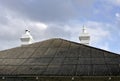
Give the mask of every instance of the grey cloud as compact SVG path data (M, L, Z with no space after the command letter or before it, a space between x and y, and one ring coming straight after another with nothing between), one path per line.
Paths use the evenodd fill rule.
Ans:
M55 25L49 25L47 29L39 31L41 30L37 29L33 28L35 27L31 27L32 33L31 31L32 34L35 39L35 40L39 40L51 38L69 38L69 40L71 36L71 32L69 31L64 30L64 26L63 25L59 25L53 24ZM61 26L62 26L62 27L61 28Z
M8 21L4 8L0 6L0 23L1 25L8 24Z
M16 12L17 12L23 16L31 19L36 21L49 22L63 22L68 21L68 20L77 18L80 13L82 15L85 16L87 15L84 15L84 11L87 12L90 7L93 3L94 0L89 0L91 1L85 0L73 0L75 1L71 0L13 0L15 1L11 0L1 0L1 5L2 5ZM78 13L80 12L77 10L83 10L83 12ZM78 9L74 6L77 5ZM88 15L91 13L87 14Z
M55 26L51 26L53 27L49 27L45 32L49 37L63 37L70 38L71 36L70 37L71 33L70 31L63 30L65 29L60 27L62 26L57 27ZM63 27L64 27L64 26L63 25Z
M18 28L11 27L7 26L9 27L5 26L7 27L1 26L0 27L1 27L0 31L0 45L2 42L1 41L14 41L19 39L22 33L21 34L22 30L25 30L21 28L21 30L18 26Z
M8 24L8 19L5 17L0 15L0 23L4 25L4 24Z
M51 22L49 21L66 21L64 20L72 18L77 14L73 13L77 11L74 11L72 4L69 0L46 0L48 1L44 0L32 0L34 1L26 0L14 0L16 1L8 0L2 0L1 2L0 0L1 4L1 5L6 6L8 6L6 7L17 12L20 14L21 14L25 17L26 17L39 21L47 22L47 21Z
M10 20L6 18L5 19L3 15L2 17L4 19L0 19L0 44L4 41L13 41L18 39L18 37L20 37L22 30L24 30L24 26L19 22L18 24L14 19L10 19ZM23 27L21 27L22 25ZM0 16L1 16L1 15L0 14ZM12 22L11 23L11 21L12 21ZM16 23L17 23L17 24L16 25Z
M0 40L0 42L3 42L1 43L0 43L1 47L0 45L0 50L3 50L13 48L19 46L20 46L20 41L18 40L11 41L9 40L4 41L6 40Z
M58 37L68 39L73 39L73 37L77 39L76 30L72 31L75 26L70 26L70 31L65 30L65 25L68 25L68 27L70 23L65 21L73 20L72 19L74 20L75 18L78 19L82 17L90 16L91 13L87 13L92 11L89 10L91 9L94 2L94 0L0 0L0 21L0 28L1 26L0 35L0 43L1 47L3 44L1 43L7 43L5 44L3 45L6 47L15 46L19 44L19 37L24 33L25 25L26 27L25 23L23 23L24 20L28 20L32 22L42 22L48 25L48 28L44 30L38 30L38 29L34 27L30 27L31 33L33 36L35 40L39 40L44 39ZM9 20L7 17L7 15L12 17ZM8 44L8 40L10 44L11 43L14 42L14 45ZM52 23L54 25L49 25ZM79 29L78 31L78 35L79 33ZM12 12L14 13L11 13ZM19 20L16 20L17 19ZM28 25L29 27L29 24ZM18 41L15 41L16 40Z

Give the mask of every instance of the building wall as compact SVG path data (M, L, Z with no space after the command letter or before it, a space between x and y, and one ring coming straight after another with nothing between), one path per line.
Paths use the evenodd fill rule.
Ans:
M120 81L120 76L116 77L112 76L112 77L105 76L107 77L73 77L75 78L69 77L8 77L2 78L1 76L0 81Z

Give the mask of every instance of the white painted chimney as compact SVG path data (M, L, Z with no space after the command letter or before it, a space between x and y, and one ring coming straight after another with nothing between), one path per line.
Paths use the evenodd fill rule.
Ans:
M80 43L82 44L89 45L90 40L90 36L88 32L87 34L86 28L83 26L82 32L79 37Z
M25 35L24 33L20 39L21 41L21 45L27 45L33 43L33 37L31 35L29 30L25 30Z

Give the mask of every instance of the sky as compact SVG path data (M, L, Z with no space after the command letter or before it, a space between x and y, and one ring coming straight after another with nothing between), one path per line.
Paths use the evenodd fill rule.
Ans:
M120 42L119 44L120 38L120 0L0 0L0 50L3 50L15 47L22 45L21 44L20 38L24 32L25 29L29 29L31 32L31 34L36 42L41 41L48 39L55 38L61 38L76 42L80 42L79 38L83 25L86 27L91 37L90 44L90 46L110 51L116 53L120 54Z

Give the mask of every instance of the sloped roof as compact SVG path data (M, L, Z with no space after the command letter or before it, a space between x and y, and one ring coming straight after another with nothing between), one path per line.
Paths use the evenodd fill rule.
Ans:
M120 55L106 51L89 46L77 43L62 39L51 39L35 43L28 45L10 49L6 50L0 52L0 75L30 75L53 76L109 76L120 75Z

